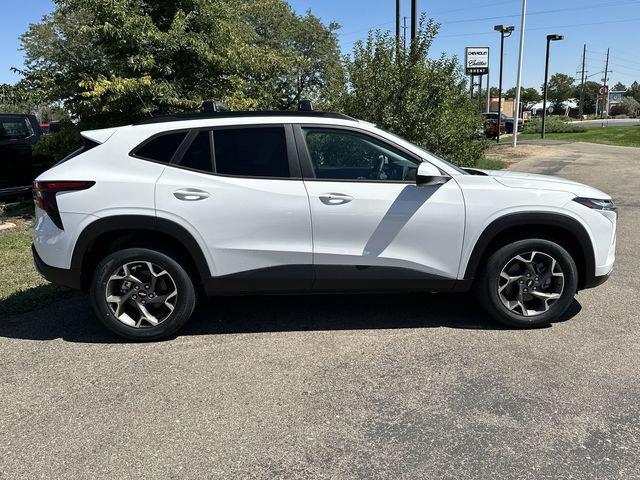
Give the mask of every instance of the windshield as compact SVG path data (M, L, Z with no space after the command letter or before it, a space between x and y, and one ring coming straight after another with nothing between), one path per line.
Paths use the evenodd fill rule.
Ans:
M444 163L453 169L457 172L463 175L469 175L469 173L460 167L452 163L433 153L428 151L417 145L406 140L399 136L387 131L384 132L389 135L402 142L410 143L414 147L424 153L426 158L432 157Z

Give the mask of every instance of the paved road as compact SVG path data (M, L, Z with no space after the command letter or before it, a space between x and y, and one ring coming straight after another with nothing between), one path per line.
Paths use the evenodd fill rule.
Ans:
M125 344L106 333L91 316L83 296L0 324L0 477L8 479L254 478L319 479L383 478L510 479L640 479L640 274L639 234L640 228L640 150L578 144L554 146L555 157L519 163L518 169L559 175L588 182L614 194L620 206L619 260L613 278L598 290L581 292L566 320L544 329L521 331L502 328L478 312L471 298L440 295L277 297L218 300L201 309L185 332L175 340L152 344Z
M570 123L583 126L586 128L600 128L603 126L636 126L640 125L640 119L603 119L601 120L595 120L575 121Z

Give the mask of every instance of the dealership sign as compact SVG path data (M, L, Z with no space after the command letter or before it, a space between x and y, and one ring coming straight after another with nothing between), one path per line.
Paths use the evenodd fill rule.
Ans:
M465 64L465 71L466 75L485 75L489 73L489 47L466 47Z
M624 91L610 91L609 94L609 101L610 105L612 105L622 103L624 93L627 93Z

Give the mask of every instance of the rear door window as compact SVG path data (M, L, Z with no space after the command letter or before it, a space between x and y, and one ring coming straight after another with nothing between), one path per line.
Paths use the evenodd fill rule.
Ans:
M180 145L187 135L187 132L174 132L160 135L146 142L135 150L134 155L141 158L164 163L169 163Z
M288 178L290 174L285 132L283 126L253 128L249 127L219 129L214 131L214 146L216 170L217 174L252 177Z

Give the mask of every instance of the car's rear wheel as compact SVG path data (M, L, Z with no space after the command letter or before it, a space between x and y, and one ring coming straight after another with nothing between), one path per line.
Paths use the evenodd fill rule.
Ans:
M541 239L526 239L504 246L492 254L488 259L482 273L476 283L476 292L486 311L497 320L510 326L525 327L532 327L545 325L559 318L570 306L577 290L578 275L574 259L562 246L552 241Z
M102 323L113 332L125 338L136 340L158 340L172 335L187 322L195 306L196 296L192 281L185 269L170 256L154 250L138 248L131 248L115 252L103 259L97 267L92 282L90 294L94 311Z

